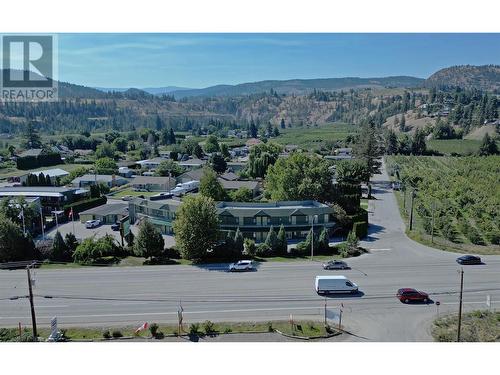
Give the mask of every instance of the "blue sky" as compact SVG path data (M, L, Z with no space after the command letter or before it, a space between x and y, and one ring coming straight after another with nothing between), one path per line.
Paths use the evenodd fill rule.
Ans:
M59 34L59 80L93 87L145 87L178 86L198 88L219 84L233 84L271 79L324 78L353 76L360 77L376 77L394 75L408 75L425 78L437 70L452 65L471 64L475 65L500 64L500 34Z

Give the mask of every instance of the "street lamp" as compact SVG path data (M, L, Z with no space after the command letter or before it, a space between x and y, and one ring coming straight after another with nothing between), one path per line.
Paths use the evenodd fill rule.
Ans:
M319 215L314 215L313 218L312 222L311 237L311 261L313 260L314 248L314 224L316 220L317 222L318 216Z

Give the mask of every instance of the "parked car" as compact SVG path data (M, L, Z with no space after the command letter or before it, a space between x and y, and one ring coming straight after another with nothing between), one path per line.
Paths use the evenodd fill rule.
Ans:
M471 255L465 255L460 257L459 257L456 259L457 263L462 264L482 264L482 261L480 257Z
M392 189L397 191L401 190L401 186L400 182L396 181L397 182L393 182L392 185Z
M397 295L396 296L401 302L406 303L413 302L411 301L422 302L426 303L429 301L429 297L427 293L411 288L402 288L397 291Z
M254 269L253 262L250 260L240 260L239 262L233 263L229 265L229 270L230 272L239 271L251 271Z
M85 222L85 227L88 229L96 228L97 227L101 224L100 220L96 219L97 220L89 220Z
M111 229L114 231L119 231L120 229L120 223L115 223L111 225Z
M325 263L323 264L323 268L326 270L343 269L341 270L347 269L349 268L346 262L338 260L332 260Z
M315 289L318 294L345 293L351 293L353 294L358 293L358 286L352 282L344 276L338 275L340 276L316 276L315 283Z

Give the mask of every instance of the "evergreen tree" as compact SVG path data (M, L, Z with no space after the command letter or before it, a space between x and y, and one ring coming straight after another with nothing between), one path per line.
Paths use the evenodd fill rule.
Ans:
M224 172L227 168L227 163L224 158L220 153L213 153L210 157L208 161L209 166L217 173L220 174Z
M286 127L284 118L282 118L280 124L281 129L285 129Z
M35 122L33 121L29 121L26 126L25 135L24 133L25 139L25 146L30 149L35 148L42 148L42 144L40 136L35 126Z
M324 227L323 227L318 240L318 251L322 252L323 253L327 253L329 250L329 235L328 230Z
M287 255L288 251L287 250L287 243L286 232L283 224L281 224L277 237L277 245L278 243L277 250L278 254L285 255Z
M278 239L275 231L274 230L273 226L271 225L265 241L265 244L271 249L273 254L279 253L277 252L281 249L279 249Z
M391 130L389 130L386 140L386 154L389 155L393 155L397 153L398 151L398 144L397 137L395 132Z
M243 252L244 248L244 238L242 233L238 227L236 232L234 236L234 246L235 252L237 252L240 256Z
M479 155L482 156L494 155L498 154L498 148L495 140L490 137L488 133L486 133L483 138L480 147L479 151Z
M418 129L417 129L414 134L412 141L412 145L411 146L413 155L423 155L426 151L426 145L425 134L422 130Z
M135 240L133 249L135 255L140 256L146 258L150 258L157 257L161 256L164 250L164 240L161 234L154 226L150 221L146 219L139 224L139 231Z
M359 138L357 142L354 146L353 150L356 157L364 161L368 167L371 175L379 173L380 169L381 163L379 159L381 155L381 151L377 139L377 132L375 126L373 122L369 122L368 124L364 125L360 133Z
M64 241L62 236L59 231L57 231L54 237L50 257L51 260L58 261L67 261L71 260L70 254L69 254L67 245Z

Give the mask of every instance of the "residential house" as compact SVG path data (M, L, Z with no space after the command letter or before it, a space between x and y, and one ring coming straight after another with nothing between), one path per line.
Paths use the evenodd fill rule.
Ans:
M107 187L121 186L128 183L130 181L123 177L114 175L86 174L82 176L76 178L71 182L72 186L85 187L97 184L103 184L109 186Z
M13 198L21 196L28 198L40 198L40 202L44 212L49 213L53 210L59 210L66 205L82 199L88 196L89 191L85 189L65 187L53 187L33 186L29 187L23 186L15 186L13 187L0 187L0 198L6 197Z
M119 167L118 174L123 177L127 178L131 178L135 171L127 167Z
M200 181L202 176L203 176L204 172L203 168L199 168L197 169L191 170L184 173L177 177L178 182L183 183L191 181Z
M144 176L137 176L131 181L131 185L134 189L141 190L143 189L149 191L169 191L174 188L175 188L176 184L176 179L169 177Z
M259 192L260 188L259 183L256 181L250 181L230 180L226 180L220 177L219 176L218 180L224 189L224 190L229 191L233 191L237 190L241 188L247 188L252 191L253 197L257 196Z
M80 212L80 221L84 223L89 220L100 220L104 224L113 224L119 221L128 215L128 203L114 203L112 204L106 204L86 210L87 211Z
M192 158L194 159L190 159L183 161L179 161L178 164L188 170L191 170L203 167L207 162L207 160L198 159L196 158Z
M162 157L155 157L155 158L137 161L136 163L140 168L149 169L153 169L157 168L160 164L160 163L165 161L166 159Z

